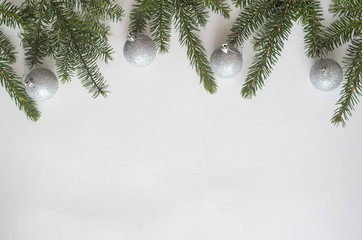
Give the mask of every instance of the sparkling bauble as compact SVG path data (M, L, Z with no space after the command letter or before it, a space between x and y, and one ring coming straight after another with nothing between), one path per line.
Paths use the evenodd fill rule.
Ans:
M329 59L321 59L314 64L310 71L310 79L313 85L318 89L322 91L329 91L333 90L338 87L341 83L343 79L343 71L341 67L336 61Z
M33 99L37 101L43 101L48 99L55 95L57 91L58 87L58 81L56 75L51 71L47 69L43 68L33 69L30 73L27 74L23 80L27 94Z
M136 67L144 67L152 63L156 56L157 50L155 45L152 39L145 35L141 34L135 34L137 35L130 34L124 46L123 51L124 56L128 63Z
M216 76L223 78L230 78L235 76L239 73L242 68L243 61L242 54L236 48L232 46L228 46L227 44L222 44L222 46L216 49L212 54L210 60L210 64L212 69Z

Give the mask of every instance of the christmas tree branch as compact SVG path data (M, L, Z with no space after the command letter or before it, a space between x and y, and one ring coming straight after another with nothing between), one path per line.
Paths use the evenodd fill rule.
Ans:
M292 25L291 5L292 1L288 0L282 10L282 14L280 15L276 13L263 28L260 32L255 39L254 47L257 52L255 56L252 64L250 68L245 82L242 89L241 93L244 98L250 98L255 96L257 90L262 88L264 84L264 79L268 77L274 64L277 62L277 57L281 54L284 44L283 42L287 39L291 29Z
M233 4L237 7L238 7L242 8L247 6L253 3L254 2L256 1L254 0L232 0Z
M212 71L205 53L206 52L199 38L193 31L197 31L197 27L195 23L195 16L190 15L190 10L187 5L180 0L175 0L176 13L175 17L176 21L176 27L179 32L179 40L182 46L187 46L187 54L191 64L196 70L196 71L200 77L200 81L203 83L206 90L211 93L215 92L217 87Z
M71 21L67 21L67 20L61 13L61 11L57 11L58 17L65 27L66 28L70 38L68 39L71 43L71 49L77 53L77 60L79 61L74 61L75 65L74 69L77 69L78 76L80 79L84 87L88 88L90 92L94 98L101 94L101 95L105 97L108 91L106 90L108 87L102 75L99 71L96 61L100 54L105 54L103 53L97 53L93 47L92 49L92 45L87 42L93 37L99 38L103 34L95 35L91 33L95 33L90 29L79 19L73 19L77 26L83 26L84 32L75 32L81 28L74 28L68 24L72 24ZM88 50L93 50L91 55ZM83 36L86 39L79 39ZM82 45L78 44L83 41ZM67 58L68 63L72 63L68 60ZM107 48L109 46L104 46Z
M133 9L130 16L131 22L129 28L130 32L138 33L142 32L146 29L148 22L151 22L151 34L160 53L168 52L170 43L172 19L179 33L179 41L181 45L187 47L187 55L191 65L196 71L200 78L200 82L202 82L206 90L211 93L215 93L217 86L212 71L207 58L205 49L200 38L196 33L199 31L199 27L204 27L208 19L208 8L215 12L219 13L225 17L229 17L230 7L222 0L152 0L136 0L136 4L133 5Z
M19 13L19 8L11 3L5 0L2 0L0 3L0 25L6 25L6 26L14 28L18 26L22 23L22 19L20 14Z
M362 1L358 0L332 0L332 3L330 8L330 12L336 14L340 15L338 16L353 17L357 17L361 16L362 8Z
M319 50L325 54L332 51L336 48L350 41L355 37L359 36L362 32L362 19L352 19L348 17L341 17L341 18L332 23L331 26L326 29L325 34L323 38L323 42Z
M88 57L82 53L80 45L76 44L76 39L72 37L74 41L73 43L73 47L76 51L81 62L76 65L78 68L78 76L81 80L82 83L84 87L88 88L90 93L92 93L92 96L95 98L100 94L105 97L109 91L105 90L109 87L108 86L105 81L103 76L99 71L99 69L95 61L90 58L86 58Z
M63 54L60 55L56 58L57 72L59 72L59 76L61 83L70 82L74 75L75 67L74 68L75 64L74 65L75 60L71 42L69 41L60 46L59 49Z
M9 63L10 64L12 64L16 62L16 55L14 46L12 44L0 30L0 59L1 59Z
M348 67L345 74L347 81L344 85L341 93L341 97L337 103L338 107L335 111L332 119L332 123L336 125L342 124L342 126L345 126L348 119L352 114L355 105L359 103L359 98L362 94L362 37L356 40L352 40L352 44L348 47L346 60L344 64Z
M305 43L306 53L308 57L321 57L324 55L320 51L321 47L321 43L322 35L324 28L322 24L323 18L322 8L320 2L315 0L306 0L303 2L299 2L298 8L301 21L304 29L305 35L304 39Z
M58 72L62 82L70 81L76 71L84 87L88 88L89 92L95 97L101 95L106 96L108 86L103 76L100 72L97 61L101 60L107 63L112 57L113 50L108 43L108 39L110 28L101 22L107 20L120 21L124 11L110 0L76 0L62 1L28 0L22 5L23 13L28 23L24 25L23 40L29 67L40 65L45 57L50 55L55 58Z
M28 118L34 121L38 120L40 116L40 112L36 109L36 105L34 101L27 95L23 86L16 74L11 65L16 61L15 51L14 47L2 32L0 32L0 80L1 86L5 87L5 89L18 107L23 110L26 114Z
M197 22L199 26L205 27L207 23L208 19L208 12L206 6L200 2L196 0L196 1L189 0L189 4L192 10L195 15L195 19L197 19Z
M16 105L17 105L19 109L24 111L28 119L33 121L37 121L40 117L40 112L36 109L36 104L27 94L24 89L23 84L19 80L15 72L9 63L5 61L0 60L0 81L1 85L5 88L9 95L14 101Z
M170 44L171 40L171 34L172 20L173 8L172 3L166 0L156 0L160 8L158 12L157 10L153 19L154 19L151 23L151 28L152 36L155 40L154 41L160 53L165 53L169 51Z
M24 111L28 119L35 121L40 118L40 112L36 109L36 104L27 94L22 83L21 83L12 66L16 61L16 57L15 48L3 33L0 30L0 83L5 89L18 107L19 109ZM3 25L14 28L21 25L23 21L19 8L12 4L6 1L1 1L0 6L0 24Z
M151 19L151 16L155 7L156 6L157 6L156 9L159 10L159 6L160 5L155 5L152 0L135 0L136 3L133 6L132 10L130 14L130 19L131 21L129 27L129 32L137 33L141 33L142 32L146 29L148 21Z
M49 8L45 0L37 2L32 1L28 1L24 2L23 7L24 11L23 11L26 20L23 25L24 31L22 34L23 41L23 45L25 50L25 61L30 68L41 65L43 59L48 55L50 47L49 40L47 34L47 30L45 25L49 23L49 16L47 12Z
M93 17L96 17L102 20L109 20L113 22L120 22L122 19L124 13L123 9L119 6L115 4L113 0L96 0L98 1L90 0L78 0L83 11L83 14L88 14Z
M230 44L238 45L242 45L250 36L254 32L264 23L265 19L270 16L272 7L275 0L270 0L266 1L256 1L245 7L245 9L241 12L231 28L232 33L228 36Z
M231 10L229 5L223 0L201 0L204 6L208 7L210 9L214 12L223 16L224 18L229 19Z

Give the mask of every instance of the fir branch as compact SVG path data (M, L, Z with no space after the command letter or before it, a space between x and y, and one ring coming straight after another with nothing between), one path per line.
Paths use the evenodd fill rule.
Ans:
M242 45L250 36L254 32L264 23L265 19L269 17L272 11L272 6L275 0L269 0L267 1L256 1L247 6L239 15L232 27L231 31L232 33L228 36L230 44L238 45Z
M56 16L56 20L54 26L62 26L64 30L60 32L59 38L65 41L70 41L71 45L71 49L77 54L73 57L75 61L69 58L72 55L68 55L68 58L64 58L65 64L64 62L63 67L72 62L75 65L71 67L77 70L77 74L84 87L87 88L94 98L100 95L106 96L108 91L106 90L108 86L105 81L103 76L100 72L96 61L103 53L97 50L92 44L95 45L99 44L104 45L107 31L104 32L104 26L100 24L89 24L89 21L84 20L83 16L69 11L69 9L66 9L59 3L52 2L52 8ZM64 74L63 78L69 76L69 72ZM63 52L58 52L56 56L61 56ZM97 31L100 27L103 31ZM94 34L98 32L102 34ZM109 48L106 44L105 48ZM62 67L57 68L62 70ZM54 32L57 29L53 29Z
M346 122L352 114L355 105L359 103L359 98L362 94L362 38L358 38L357 40L352 40L352 44L348 47L347 53L347 57L345 59L345 66L347 66L347 70L345 74L347 81L344 85L341 93L341 97L337 103L338 107L335 111L331 122L336 125L342 124L343 128L346 124Z
M147 25L147 24L150 20L153 13L153 7L156 5L153 5L153 0L135 0L136 3L133 6L132 10L130 14L130 19L131 21L129 27L129 32L137 33L141 33L142 32L146 29Z
M84 15L85 14L89 14L93 17L98 17L102 20L110 20L114 22L120 22L122 19L124 12L122 8L116 4L115 5L113 0L100 0L96 1L92 0L78 0L80 8L82 9Z
M25 91L22 83L20 82L13 69L8 63L0 60L0 81L1 85L5 88L9 95L14 101L16 105L17 105L19 109L24 111L28 119L33 121L37 121L40 117L40 112L37 110L35 101L30 98Z
M323 18L323 13L321 5L319 1L313 0L306 0L298 2L297 11L303 26L305 34L304 41L305 43L306 53L308 57L323 57L320 51L322 42L322 34L324 29L322 24Z
M335 14L336 15L347 17L361 17L362 13L362 1L360 0L332 0L332 3L330 7L330 12Z
M3 33L3 32L0 31L0 59L4 60L11 64L14 64L16 61L16 57L15 48L12 44Z
M254 47L257 52L255 56L242 89L241 93L244 98L250 98L255 96L256 90L261 89L264 84L264 79L268 77L271 71L273 66L277 61L278 55L279 57L284 46L284 41L287 39L293 25L292 20L293 17L291 13L292 4L292 0L288 0L285 4L281 15L276 13L262 29L255 39Z
M96 62L91 58L88 57L82 53L80 45L79 45L74 41L73 46L78 54L79 60L80 58L80 63L77 63L76 67L78 71L78 76L80 79L84 87L88 88L90 93L92 93L93 98L95 98L99 95L101 94L102 96L106 97L108 92L107 90L108 86L105 81L103 76L100 72ZM77 39L72 38L75 40Z
M181 0L175 0L175 8L176 13L175 17L176 23L176 27L179 32L179 40L182 46L187 46L187 54L191 64L196 70L196 71L200 77L200 82L203 83L206 90L211 93L215 93L217 87L212 71L205 53L205 48L204 48L200 39L193 31L197 31L197 26L195 23L195 16L191 16L188 6Z
M214 12L223 16L224 18L229 19L231 10L229 4L225 3L225 0L201 0L204 6L208 7L210 9Z
M14 28L18 26L22 23L22 19L19 11L20 9L16 6L9 2L5 0L2 0L0 3L0 25L6 25L6 26Z
M22 14L26 17L23 25L24 31L21 35L23 44L25 51L25 61L30 69L36 66L40 66L43 60L49 53L50 49L52 49L48 36L46 26L49 22L49 18L48 11L49 7L45 0L35 2L29 0L24 2L22 6Z
M251 4L255 1L259 1L257 0L232 0L233 4L237 7L238 7L242 8L247 6Z
M188 2L192 11L194 14L198 24L199 25L203 27L205 27L207 23L208 19L208 12L205 5L200 2L201 1L195 0L188 0Z
M325 54L328 52L332 51L336 48L350 41L354 38L358 36L362 33L362 19L351 19L348 17L341 17L341 18L332 23L331 26L326 29L325 34L323 38L323 42L320 48L323 53Z
M171 2L167 0L155 0L160 8L159 11L155 11L155 15L153 19L154 19L151 23L151 30L152 36L155 40L154 41L160 53L165 53L169 51L170 44L171 40L172 14L173 16L173 6Z
M61 52L64 54L59 54L56 59L57 72L59 73L59 76L61 83L70 82L73 76L74 76L76 59L74 55L72 45L70 41L63 43L59 48L59 52Z
M2 32L0 32L0 83L5 89L18 107L25 112L28 118L34 121L38 120L40 116L40 112L36 109L36 105L34 101L27 95L23 86L11 65L15 62L16 58L15 53L15 49L14 47Z

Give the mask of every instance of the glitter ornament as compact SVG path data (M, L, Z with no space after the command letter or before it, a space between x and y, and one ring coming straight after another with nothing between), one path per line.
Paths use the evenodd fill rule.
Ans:
M135 35L131 33L128 37L128 39L125 44L123 49L123 53L125 58L130 65L137 67L144 67L152 63L156 56L157 49L152 39L145 35L141 34L139 34Z
M314 64L310 71L310 79L313 85L318 89L322 91L330 91L336 89L341 83L343 79L343 71L340 65L335 61L331 59L321 59Z
M231 78L235 76L239 73L242 68L243 61L242 54L235 48L226 44L222 44L222 46L221 47L216 49L212 54L210 60L210 64L212 69L216 76L223 78Z
M33 70L24 77L22 81L25 86L25 89L28 95L33 99L37 101L43 101L48 99L55 95L57 91L58 87L58 81L56 75L51 71L47 69L43 68L39 68Z

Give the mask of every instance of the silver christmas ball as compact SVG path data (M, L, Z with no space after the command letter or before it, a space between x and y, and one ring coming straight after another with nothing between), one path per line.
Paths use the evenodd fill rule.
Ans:
M43 68L39 68L33 70L25 76L26 77L22 80L25 86L25 89L28 95L33 99L37 101L43 101L48 99L55 95L57 91L58 87L58 81L56 75L51 71L47 69Z
M223 78L231 78L235 76L239 73L242 68L243 61L242 54L235 47L229 46L226 44L222 44L222 46L216 49L212 54L210 60L210 64L212 69L216 76Z
M157 50L155 45L152 39L145 35L141 34L135 34L137 35L130 34L124 46L123 51L124 56L128 63L136 67L144 67L152 63L156 56Z
M314 64L310 71L310 79L313 85L318 89L322 91L329 91L333 90L338 87L341 83L343 79L343 71L340 65L335 61L331 59L321 59Z

